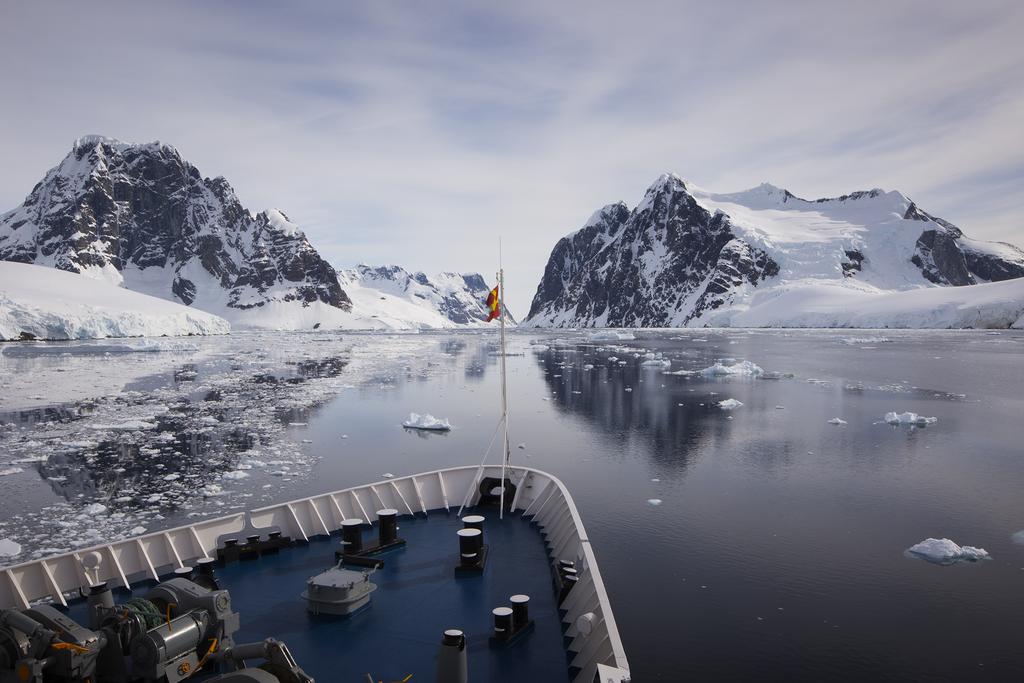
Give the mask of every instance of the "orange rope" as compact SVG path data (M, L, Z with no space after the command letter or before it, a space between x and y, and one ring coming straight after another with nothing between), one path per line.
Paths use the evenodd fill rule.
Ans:
M209 649L199 662L196 669L201 669L205 664L207 660L216 650L218 646L218 640L214 638Z

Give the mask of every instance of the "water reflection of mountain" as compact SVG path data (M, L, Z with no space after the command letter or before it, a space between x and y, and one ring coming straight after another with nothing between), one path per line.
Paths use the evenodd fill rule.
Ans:
M685 467L703 442L728 436L731 426L730 422L722 419L711 395L703 388L686 387L677 377L663 375L660 369L640 366L640 359L630 354L617 353L618 360L607 360L611 353L599 352L592 346L581 345L574 347L554 347L534 354L557 410L585 420L624 447L633 447L638 439L649 449L652 458L666 465Z

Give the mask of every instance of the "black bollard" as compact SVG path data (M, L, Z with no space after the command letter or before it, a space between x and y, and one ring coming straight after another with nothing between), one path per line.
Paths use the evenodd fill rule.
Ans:
M455 629L449 629L444 632L437 659L437 667L435 680L439 683L467 683L468 679L467 649L465 636L461 630Z
M503 606L491 610L494 618L493 637L497 640L506 640L512 635L513 629L513 609Z
M469 515L461 518L465 529L477 529L481 531L481 544L483 544L483 525L486 518L480 515Z
M362 549L362 530L363 520L358 518L353 518L349 519L345 519L342 523L343 554L358 554Z
M513 612L512 625L513 631L518 631L524 627L529 623L529 618L528 605L530 599L528 595L522 594L518 594L510 597Z
M184 578L192 581L193 575L193 568L190 566L182 566L174 570L174 578Z
M219 584L214 571L215 560L211 558L200 558L197 562L198 575L192 579L195 583L209 590L219 590Z
M477 563L482 545L482 532L478 529L460 529L457 533L459 538L461 562L462 566L471 566Z
M382 548L394 542L397 538L397 527L396 523L398 511L394 509L382 509L377 511L379 527L379 546Z
M575 573L565 575L562 580L562 584L558 600L558 603L561 604L578 581L578 578Z

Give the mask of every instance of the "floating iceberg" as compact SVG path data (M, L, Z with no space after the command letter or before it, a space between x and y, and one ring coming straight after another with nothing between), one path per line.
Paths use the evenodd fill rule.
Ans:
M1011 538L1014 542L1018 544L1024 545L1024 530L1014 533Z
M722 401L718 402L718 407L724 410L733 410L744 405L743 403L735 399L730 398Z
M722 360L732 360L730 359L724 359L718 361L713 365L701 371L701 374L709 377L724 376L746 376L753 377L763 375L764 369L749 361L741 361L729 364L725 364Z
M411 412L408 420L402 423L403 428L433 431L449 431L452 427L447 419L438 419L429 414L421 415Z
M5 538L0 540L0 557L12 557L21 553L22 549L21 545L9 539Z
M661 499L652 498L647 500L647 503L652 506L657 506L661 505L662 501Z
M667 369L671 366L671 361L667 359L663 358L662 354L658 353L653 353L647 352L644 357L644 360L641 361L640 365L644 367L651 367Z
M991 559L989 554L985 549L969 546L961 546L949 539L941 539L929 538L909 548L906 553L934 563L943 564L950 564L960 561L976 561L986 559Z
M5 476L9 475L16 474L23 472L23 468L19 467L8 467L6 468L0 469L0 476Z
M627 332L617 332L609 330L604 330L592 333L588 337L589 341L621 341L634 340L635 336L631 333Z
M826 421L830 424L835 425L846 425L848 422L838 417L834 417Z
M898 425L907 424L915 426L925 426L937 422L937 417L924 417L912 412L906 412L898 414L894 412L888 412L884 417L884 421L891 425Z

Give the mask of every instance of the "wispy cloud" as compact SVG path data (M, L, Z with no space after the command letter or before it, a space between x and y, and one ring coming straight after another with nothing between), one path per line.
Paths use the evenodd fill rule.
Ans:
M977 237L1024 242L1024 141L1019 122L1024 119L1024 6L1014 2L766 3L402 3L115 3L7 4L0 24L2 74L0 206L13 207L80 134L95 132L136 141L162 140L173 143L206 174L229 177L247 206L283 208L336 263L395 262L414 268L492 270L496 235L503 234L513 297L525 308L553 243L610 200L635 202L658 173L670 169L714 190L734 190L768 180L804 196L826 196L874 186L903 190L929 211L953 220Z

